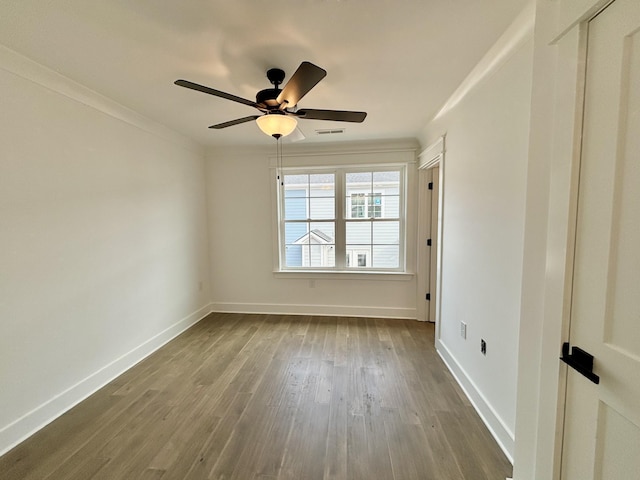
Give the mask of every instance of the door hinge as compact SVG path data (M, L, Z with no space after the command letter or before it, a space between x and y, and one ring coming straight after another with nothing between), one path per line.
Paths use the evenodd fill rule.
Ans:
M562 348L562 355L561 360L568 365L596 384L599 384L599 376L593 373L593 365L594 357L590 354L580 348L575 346L571 347L568 342L564 342ZM570 347L571 349L571 355L569 352Z
M426 293L426 300L429 301L431 300L430 295L430 293Z
M432 241L431 239L427 239L427 246L432 246Z
M428 188L429 190L433 190L433 182L429 182L428 184Z

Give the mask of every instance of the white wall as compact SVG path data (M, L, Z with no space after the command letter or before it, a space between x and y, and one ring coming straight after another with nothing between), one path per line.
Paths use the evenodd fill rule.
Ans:
M203 152L186 140L0 46L0 254L0 454L107 382L208 312L208 253Z
M525 195L527 167L533 42L532 35L533 10L528 8L514 24L480 66L456 93L440 115L426 127L421 141L425 147L445 134L442 283L441 312L437 348L508 455L513 459L522 269L524 242ZM467 323L467 339L460 336L460 322ZM480 354L480 339L487 342L487 356Z
M550 140L553 136L554 126L550 120L554 105L558 100L554 92L553 66L556 60L549 50L554 50L549 45L550 38L548 20L540 21L548 15L549 6L540 1L537 6L534 46L534 60L530 130L530 143L527 179L527 192L521 314L519 347L518 388L516 418L516 440L513 479L532 480L539 478L551 478L555 422L555 414L539 419L541 347L543 333L542 322L545 306L545 287L548 209L549 211L549 177L552 152ZM551 436L543 440L547 445L541 448L551 452L545 460L547 464L536 472L537 434L540 425L547 427L551 424ZM557 350L552 357L556 362L559 355ZM557 397L551 394L551 401L555 404Z
M416 318L416 284L414 275L336 274L274 274L274 253L272 236L275 225L272 215L272 189L273 173L270 169L269 156L275 152L275 142L273 148L256 150L216 150L210 152L207 171L209 212L212 291L213 309L217 311L370 316ZM408 202L407 263L412 273L415 265L415 164L409 178ZM356 147L340 147L346 152L377 150L384 148L403 148L405 157L408 146L370 145ZM284 145L285 154L293 154L293 145ZM415 153L411 149L410 158L415 161ZM322 153L321 149L315 148L313 154ZM408 147L415 150L416 146L413 141Z

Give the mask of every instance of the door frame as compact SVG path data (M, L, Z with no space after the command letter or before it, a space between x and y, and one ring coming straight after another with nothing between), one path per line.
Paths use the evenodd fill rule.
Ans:
M417 263L417 314L418 320L424 321L428 320L428 311L425 299L425 293L431 291L431 302L435 302L435 320L436 332L435 339L438 340L440 335L440 322L442 255L443 221L444 207L445 147L445 134L435 142L421 152L418 156L418 177L419 181L418 196ZM438 190L438 214L435 252L426 243L427 238L433 238L431 217L432 195L428 185L432 178L431 170L435 167L439 167ZM431 257L434 253L436 255L435 296L430 284L430 273Z

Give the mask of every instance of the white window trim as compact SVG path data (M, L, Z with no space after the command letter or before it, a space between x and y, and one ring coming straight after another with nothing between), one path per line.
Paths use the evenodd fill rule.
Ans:
M284 209L284 196L280 182L276 181L278 172L275 158L270 161L272 185L273 251L273 272L277 277L328 278L357 278L370 279L383 278L406 279L413 278L414 273L407 269L407 242L410 233L407 228L407 212L409 172L409 166L415 163L415 152L411 151L377 152L372 155L386 157L386 162L375 161L368 153L356 153L360 161L356 163L343 161L345 156L348 160L354 160L354 154L342 154L343 162L336 161L338 155L332 154L329 162L318 161L314 166L309 161L321 157L326 160L325 155L305 155L300 163L300 158L288 157L283 163L282 172L288 174L305 173L334 173L336 177L335 203L338 216L335 220L336 248L336 267L328 269L324 267L282 267L281 262L285 254L284 250L285 246L280 236L283 231L284 220L278 213ZM398 245L400 262L399 268L386 269L378 268L346 267L346 240L346 187L343 174L360 171L383 171L386 170L401 170L399 216L400 240ZM388 162L390 156L399 161ZM329 163L333 166L317 167Z

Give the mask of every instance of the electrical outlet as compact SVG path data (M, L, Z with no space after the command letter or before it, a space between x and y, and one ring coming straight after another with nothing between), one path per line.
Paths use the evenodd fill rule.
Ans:
M484 355L486 355L486 341L483 339L481 339L481 353Z
M466 339L467 333L467 324L464 322L460 322L460 334L463 339Z

